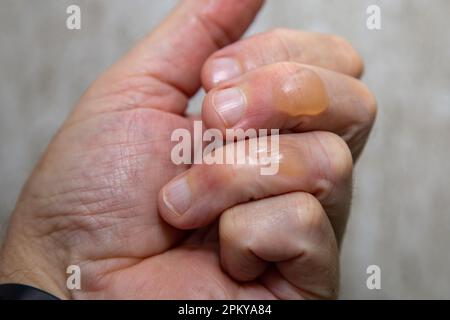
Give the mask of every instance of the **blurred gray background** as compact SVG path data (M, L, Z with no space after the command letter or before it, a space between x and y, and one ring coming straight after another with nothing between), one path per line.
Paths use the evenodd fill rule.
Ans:
M342 255L342 298L450 298L450 140L450 50L449 23L450 0L399 0L269 0L248 34L279 26L338 34L348 38L366 60L365 82L374 91L379 103L379 115L371 139L357 168L355 184L354 204ZM91 81L157 24L174 5L176 1L128 0L0 0L0 227L4 229L20 189L49 140L76 101ZM69 4L79 4L82 10L82 31L70 31L65 28L66 9ZM371 4L380 5L382 12L382 30L370 32L366 27L366 7ZM373 264L381 267L381 290L368 290L366 286L366 267ZM197 96L192 105L197 108L202 96Z

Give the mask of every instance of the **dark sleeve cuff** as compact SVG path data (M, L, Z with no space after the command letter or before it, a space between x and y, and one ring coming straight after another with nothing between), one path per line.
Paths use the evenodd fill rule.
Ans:
M20 284L0 284L0 300L61 300L53 295L42 290L35 288L31 286Z

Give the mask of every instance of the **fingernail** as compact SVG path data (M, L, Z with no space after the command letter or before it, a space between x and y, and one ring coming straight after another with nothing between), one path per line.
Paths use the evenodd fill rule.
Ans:
M219 115L226 126L230 127L237 123L241 118L245 110L246 104L246 98L243 92L238 88L235 87L217 91L214 94L212 100L213 105L215 109Z
M217 58L211 62L212 81L214 85L216 85L221 82L234 78L238 76L242 73L241 68L239 64L235 59L229 58Z
M163 195L163 199L167 207L172 210L175 214L182 215L190 207L191 203L192 194L188 183L186 177L183 177L179 179L174 181L167 186L164 190Z

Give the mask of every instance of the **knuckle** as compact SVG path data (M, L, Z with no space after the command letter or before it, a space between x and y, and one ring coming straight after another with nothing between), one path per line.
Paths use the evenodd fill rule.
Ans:
M351 47L349 43L349 48L347 57L348 57L350 73L357 78L359 78L363 75L365 67L364 62L362 58L356 50L352 47Z
M219 222L219 232L221 240L224 240L228 242L234 238L232 234L234 222L234 220L231 216L230 211L226 210L221 216Z
M225 241L229 243L232 242L233 244L236 240L240 238L238 234L243 234L242 225L237 220L238 215L235 208L230 208L223 212L224 213L220 216L219 225L219 233L221 241Z
M323 228L323 226L325 219L325 214L317 198L312 195L308 193L300 193L295 195L294 206L295 210L292 211L292 216L293 224L297 226L297 229L301 230L305 230L306 232L313 231Z
M353 169L353 160L351 152L348 146L344 140L336 134L329 132L317 132L316 135L322 150L323 157L326 162L326 166L324 166L324 170L325 179L335 186L340 186L345 183L351 178Z
M363 88L364 92L363 97L361 104L362 109L363 107L364 115L362 121L363 122L363 126L367 127L371 127L374 122L376 118L378 108L376 99L373 93L368 89L366 85L363 84Z
M349 41L344 38L340 36L334 35L329 35L330 39L333 44L342 52L346 59L348 64L347 66L348 72L354 76L360 78L364 71L364 62L362 58L356 50Z

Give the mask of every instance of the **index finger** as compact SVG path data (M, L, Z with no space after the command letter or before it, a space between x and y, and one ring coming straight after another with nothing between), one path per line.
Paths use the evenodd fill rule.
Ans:
M362 75L364 67L362 58L348 41L339 36L277 28L234 43L216 52L206 61L202 71L202 79L205 89L209 90L220 83L237 77L251 70L270 64L281 62L293 62L321 67L358 78Z

